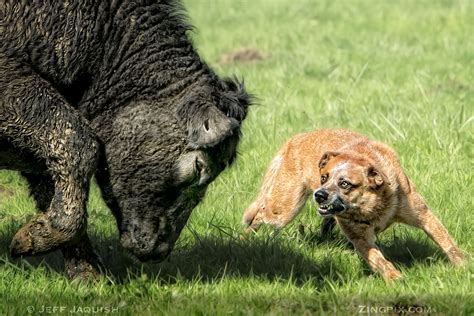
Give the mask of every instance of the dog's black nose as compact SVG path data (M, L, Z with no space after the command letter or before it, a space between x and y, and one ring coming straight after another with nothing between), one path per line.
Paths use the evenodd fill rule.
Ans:
M326 201L327 201L328 196L329 196L328 192L322 189L320 189L314 192L314 198L317 203L322 203Z

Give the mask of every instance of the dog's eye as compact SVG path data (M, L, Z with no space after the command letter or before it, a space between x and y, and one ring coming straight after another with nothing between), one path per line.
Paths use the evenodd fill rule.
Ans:
M325 183L327 181L328 177L327 173L326 175L321 175L320 180L321 184Z
M347 181L344 180L340 182L339 185L340 187L344 189L348 189L352 186L351 183L350 183Z

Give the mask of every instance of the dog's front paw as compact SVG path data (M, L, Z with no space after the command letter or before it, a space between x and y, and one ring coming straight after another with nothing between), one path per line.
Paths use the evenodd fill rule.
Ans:
M401 280L403 277L402 273L399 271L395 269L396 270L391 270L384 273L383 277L384 277L385 282L389 283L393 282L397 280Z
M452 248L448 253L449 258L452 264L457 267L462 266L466 263L467 263L468 259L466 255L466 254L463 253L463 251L456 247L457 248Z
M10 252L13 257L34 255L58 249L61 246L75 238L77 234L75 232L65 229L59 229L52 226L50 219L45 216L45 214L41 214L33 219L19 230L17 232L14 236L10 245Z

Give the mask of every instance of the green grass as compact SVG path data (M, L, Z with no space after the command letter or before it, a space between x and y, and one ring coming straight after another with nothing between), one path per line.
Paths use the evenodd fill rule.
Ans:
M14 232L35 213L33 201L29 198L24 181L14 172L0 171L0 186L9 191L0 194L0 314L25 314L33 307L38 314L44 308L65 313L71 309L116 308L122 314L195 314L199 315L230 314L351 314L359 312L359 306L370 306L381 313L396 305L401 308L417 306L439 314L474 314L474 266L472 261L462 268L453 268L438 248L420 231L400 225L394 226L378 237L385 254L404 273L404 280L387 286L381 277L372 273L338 231L330 241L320 238L318 231L321 220L316 214L314 203L308 203L301 216L278 234L267 228L245 242L238 239L242 212L258 192L263 173L272 157L285 140L295 133L322 127L343 127L353 129L390 144L398 151L405 169L431 207L467 254L474 254L473 172L474 40L474 6L472 1L424 0L411 1L275 0L232 1L188 0L186 4L192 23L198 28L193 37L200 54L219 74L243 76L249 91L258 96L258 105L253 106L243 128L243 137L237 162L213 182L204 201L195 209L171 256L160 265L138 265L125 257L119 248L114 220L102 201L96 186L92 188L88 211L92 240L112 273L95 284L67 280L58 253L32 259L14 260L8 256L8 246ZM219 64L220 56L243 47L258 49L269 55L267 59L252 63ZM304 235L297 231L301 222L306 226Z

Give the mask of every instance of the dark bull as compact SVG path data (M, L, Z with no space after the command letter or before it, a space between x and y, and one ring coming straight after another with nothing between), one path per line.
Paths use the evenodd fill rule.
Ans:
M90 180L94 173L106 201L116 218L122 245L143 260L162 259L168 255L193 209L204 196L207 185L235 158L241 124L247 114L250 98L241 83L228 79L222 80L199 58L187 35L189 27L183 18L181 6L172 0L150 1L97 1L81 0L36 2L12 0L4 0L0 5L2 19L0 29L0 168L20 170L27 180L41 213L18 231L11 242L12 255L33 255L57 249L62 249L70 276L93 271L97 260L93 254L86 232L86 204Z

